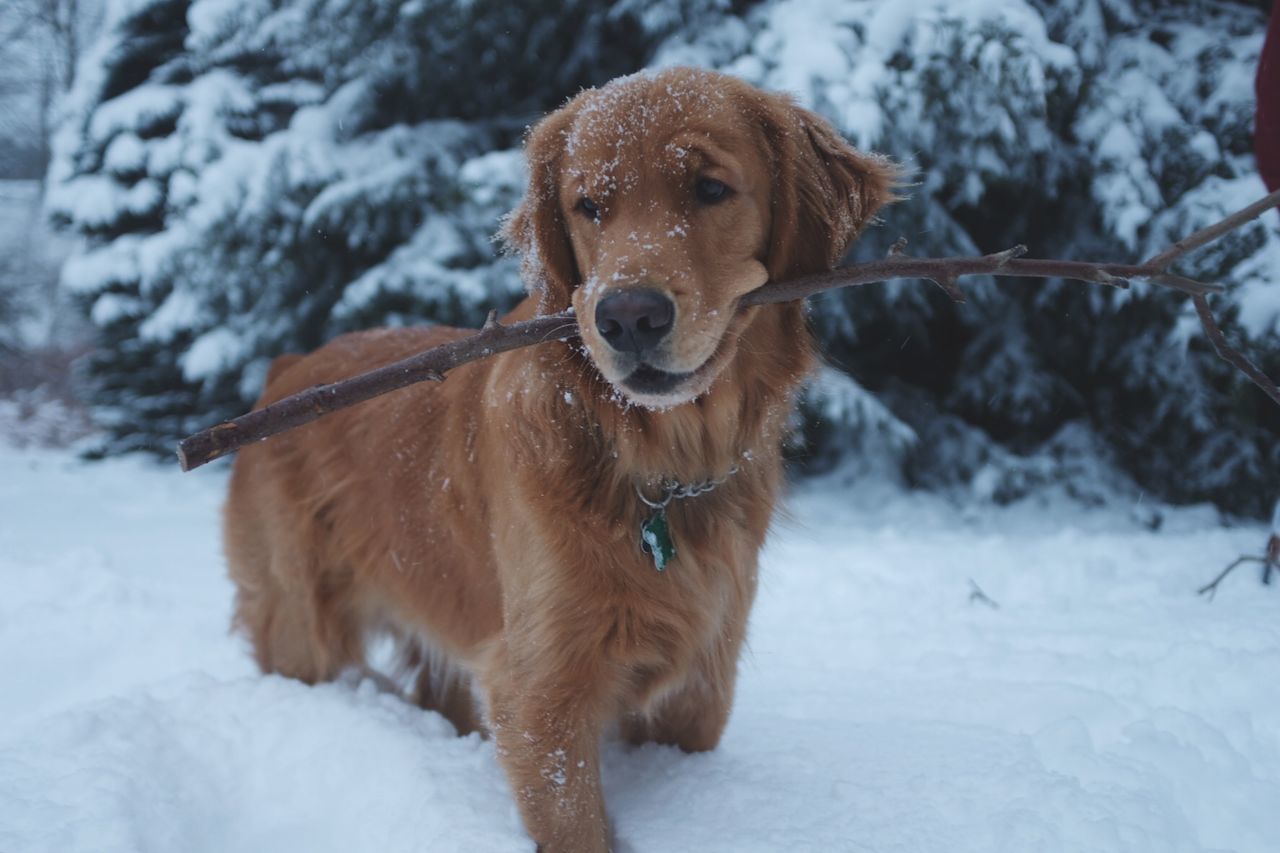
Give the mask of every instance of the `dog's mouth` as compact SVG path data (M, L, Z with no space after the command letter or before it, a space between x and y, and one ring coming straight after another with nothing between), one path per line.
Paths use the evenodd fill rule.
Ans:
M661 369L643 361L615 385L631 402L649 408L666 409L694 399L707 391L718 374L725 360L724 348L720 347L704 362L692 371L676 372Z
M675 373L659 369L650 365L642 363L621 382L628 390L645 395L663 395L671 393L684 384L695 375L696 371L684 373Z

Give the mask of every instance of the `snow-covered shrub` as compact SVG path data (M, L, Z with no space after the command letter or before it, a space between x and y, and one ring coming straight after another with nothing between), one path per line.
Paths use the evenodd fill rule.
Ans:
M846 373L824 363L814 371L804 387L799 401L797 440L794 454L804 461L806 469L823 472L843 461L856 460L859 473L895 476L902 468L905 459L917 442L916 432L892 412L872 393L865 389Z
M55 217L89 239L63 275L99 329L101 348L91 370L101 408L116 417L112 449L158 445L251 403L272 355L314 346L340 331L382 323L473 323L521 293L514 267L488 241L523 185L518 142L524 127L578 89L645 65L693 64L725 70L819 110L859 145L889 153L915 170L900 202L854 247L853 260L879 256L901 235L916 254L986 252L1026 242L1035 256L1137 260L1264 193L1249 152L1255 74L1266 4L1216 0L1006 0L699 0L499 3L453 0L114 0L106 33L84 61L57 144L50 204ZM972 486L979 467L953 464L984 442L1014 456L1044 446L1069 424L1081 424L1144 489L1177 500L1213 500L1234 511L1265 514L1280 480L1280 412L1209 351L1189 306L1170 293L1143 286L1120 292L1076 283L972 280L962 307L927 283L896 282L825 295L813 301L812 321L832 362L858 379L821 375L804 400L805 438L820 468L845 458L901 463L912 483ZM1230 337L1274 375L1280 371L1280 222L1273 214L1185 260L1182 272L1231 285L1214 303Z

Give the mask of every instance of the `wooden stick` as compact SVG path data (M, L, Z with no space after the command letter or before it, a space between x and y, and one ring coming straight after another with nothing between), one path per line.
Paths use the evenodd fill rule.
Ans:
M1222 292L1222 285L1199 282L1168 272L1172 262L1280 205L1279 190L1220 221L1186 237L1141 265L1022 258L1024 245L980 257L914 258L904 254L905 240L899 240L884 259L781 282L771 282L743 296L739 305L746 306L793 301L827 290L900 279L928 279L940 285L957 303L965 300L956 280L967 275L988 274L1017 278L1065 278L1125 289L1131 279L1141 279L1191 297L1205 331L1217 354L1239 370L1279 405L1280 387L1247 358L1229 346L1209 310L1206 294ZM492 312L481 331L349 379L311 388L183 439L176 450L181 467L186 472L252 443L306 423L327 414L417 382L440 381L448 370L464 363L506 351L553 340L564 340L577 336L577 320L570 311L503 326Z
M1217 324L1203 295L1196 295L1191 298L1195 309L1204 329L1218 356L1234 366L1275 402L1280 406L1280 389L1264 372L1245 356L1229 346L1221 330Z
M266 406L187 437L178 444L177 453L182 470L188 471L254 442L302 425L330 413L415 383L431 380L440 381L447 371L461 364L509 350L547 341L569 338L577 334L576 320L571 312L545 316L507 326L498 323L495 312L491 312L480 332L424 351L404 359L339 382L315 386Z
M1198 594L1207 596L1209 600L1213 599L1220 583L1237 567L1245 563L1258 563L1264 565L1264 576L1263 583L1269 583L1270 568L1275 565L1264 557L1242 555L1227 566L1210 582L1197 590Z

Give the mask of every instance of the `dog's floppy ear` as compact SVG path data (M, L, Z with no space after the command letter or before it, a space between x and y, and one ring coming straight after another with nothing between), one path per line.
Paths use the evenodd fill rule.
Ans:
M571 293L580 281L569 235L559 203L559 185L562 163L568 141L567 136L577 110L576 101L572 101L542 120L529 133L525 143L529 177L525 197L504 223L501 236L505 247L522 255L521 271L526 287L539 298L539 313L554 313L569 308Z
M763 125L773 156L773 207L767 266L772 281L828 270L834 266L880 207L895 200L893 188L899 177L899 167L885 157L858 152L821 116L795 105L789 97L765 94L761 104Z

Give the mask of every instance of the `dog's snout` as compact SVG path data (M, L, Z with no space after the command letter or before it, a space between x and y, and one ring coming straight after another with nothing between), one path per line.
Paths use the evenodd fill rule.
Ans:
M596 305L595 320L597 329L609 346L621 352L642 353L655 348L672 329L675 307L671 299L659 291L651 289L626 289L607 295Z

